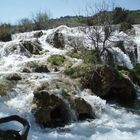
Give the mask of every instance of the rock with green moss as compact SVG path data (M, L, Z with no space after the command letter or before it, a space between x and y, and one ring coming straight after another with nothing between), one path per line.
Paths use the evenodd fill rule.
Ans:
M23 72L27 72L28 73L32 72L43 73L47 73L51 71L49 70L47 64L36 61L31 61L27 63L25 67L24 69L23 67Z
M55 70L55 71L62 70L66 69L66 68L71 66L72 65L71 61L66 58L65 56L56 54L54 55L50 55L52 56L48 57L47 61L49 64L50 69Z
M34 92L33 103L32 107L32 111L38 123L42 124L45 127L52 127L63 126L70 122L71 118L73 120L72 116L71 115L71 109L73 109L77 118L77 120L94 119L95 116L90 105L82 98L76 96L77 94L78 88L76 84L75 84L73 80L66 78L58 78L60 79L56 79L52 80L49 84L47 81L45 81L37 87L35 91Z
M84 81L84 86L87 88L91 88L94 93L104 99L110 100L114 100L123 105L128 105L132 104L136 97L136 93L135 89L133 85L130 81L130 80L126 78L118 71L106 65L104 65L99 67L94 71L95 72L91 74L90 78L86 81Z
M15 83L11 81L7 80L3 78L1 79L0 80L0 96L4 96L8 94L7 93L11 90L12 90L13 86L14 88Z
M83 47L82 47L77 50L73 49L68 52L67 55L73 58L82 59L85 64L93 64L97 62L97 60L96 56L95 51L87 49Z
M69 122L70 116L66 103L60 98L54 94L50 94L48 91L42 90L43 91L38 91L34 92L33 106L32 111L35 116L36 120L45 127L54 127L63 126Z

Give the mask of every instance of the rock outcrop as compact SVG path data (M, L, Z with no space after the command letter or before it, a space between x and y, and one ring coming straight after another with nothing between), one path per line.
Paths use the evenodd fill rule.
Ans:
M62 83L61 80L54 81L51 83L46 82L39 87L34 91L34 96L33 100L32 111L38 123L42 124L45 127L54 127L63 126L67 124L72 120L74 121L77 120L94 119L95 117L94 112L93 114L92 108L89 103L85 101L82 97L78 97L76 93L75 92L75 87L70 83L64 79ZM74 115L72 115L72 111L73 109Z
M106 65L104 66L98 67L94 73L92 73L91 77L85 82L85 86L91 89L97 95L104 99L110 100L114 100L118 102L123 105L128 105L132 103L136 97L136 93L135 89L133 85L130 81L131 80L127 79L120 73L116 70Z

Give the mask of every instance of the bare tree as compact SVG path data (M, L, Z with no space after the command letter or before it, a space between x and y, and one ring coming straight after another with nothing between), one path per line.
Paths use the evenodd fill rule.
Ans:
M104 53L106 50L106 52L110 51L107 49L110 48L109 42L111 42L110 38L111 38L113 30L112 21L112 14L113 13L109 12L110 8L110 5L104 0L103 0L101 4L100 5L94 4L94 7L90 6L87 8L86 9L87 13L88 21L91 20L90 22L92 26L89 25L84 28L87 28L85 33L87 34L87 40L88 38L91 42L91 50L93 50L96 55L97 59L101 61L101 57Z

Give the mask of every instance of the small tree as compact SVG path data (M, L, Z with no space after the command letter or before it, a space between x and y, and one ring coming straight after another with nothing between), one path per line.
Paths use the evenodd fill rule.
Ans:
M19 24L19 29L21 32L32 31L33 29L33 21L27 18L24 18L20 20L18 26Z
M38 12L34 17L33 15L34 28L35 30L39 30L46 29L48 25L49 21L49 17L47 12L40 12L42 11Z
M93 22L94 26L86 26L87 29L86 32L88 38L91 42L91 50L93 50L94 55L96 51L96 56L98 61L101 62L101 58L104 53L104 52L108 52L108 48L110 48L109 42L112 35L113 28L112 23L112 16L111 12L108 11L109 6L108 5L104 0L103 3L99 6L95 5L94 10L91 6L90 8L90 12L89 13L93 14L91 15L88 14L88 16L94 16L94 18Z

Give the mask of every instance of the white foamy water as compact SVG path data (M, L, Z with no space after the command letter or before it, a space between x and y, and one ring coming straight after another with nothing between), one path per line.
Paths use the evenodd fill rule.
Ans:
M138 60L137 60L139 64L140 62L140 25L136 25L134 26L136 35L134 39L135 43L136 41L137 46Z
M85 99L91 106L97 117L96 119L92 120L88 120L80 122L73 122L61 128L56 128L52 129L46 128L46 129L39 126L36 122L31 112L31 106L33 98L33 93L34 87L43 81L49 81L57 77L61 77L63 75L58 72L53 72L49 73L30 73L26 74L20 73L23 79L17 83L16 87L8 95L4 97L0 97L0 117L16 114L21 116L25 118L29 121L31 128L29 133L28 140L88 140L139 140L140 132L140 115L128 111L124 108L113 105L106 104L106 101L101 99L98 97L93 95L89 95L87 91L84 91L77 95ZM44 54L29 57L20 54L20 51L16 50L11 53L10 51L7 56L1 54L0 63L0 75L2 76L8 74L6 73L19 72L19 74L25 63L35 60L41 61L45 59L48 55L55 54L65 54L66 51L64 50L57 49L52 46L46 42L46 37L56 29L52 29L54 30L43 31L44 35L39 38L39 40L42 45L43 50L49 50L46 57ZM125 63L126 67L133 68L130 59L123 53L118 49L114 49L117 53L118 63ZM21 39L32 38L34 32L29 32L31 33L17 34L12 38L17 42ZM22 126L15 122L11 122L0 126L0 128L6 129L11 127L17 130L21 130ZM73 27L70 34L74 36L75 33L78 37L76 30L75 32ZM64 33L68 34L69 28L64 29L61 27ZM1 43L3 48L5 43Z

